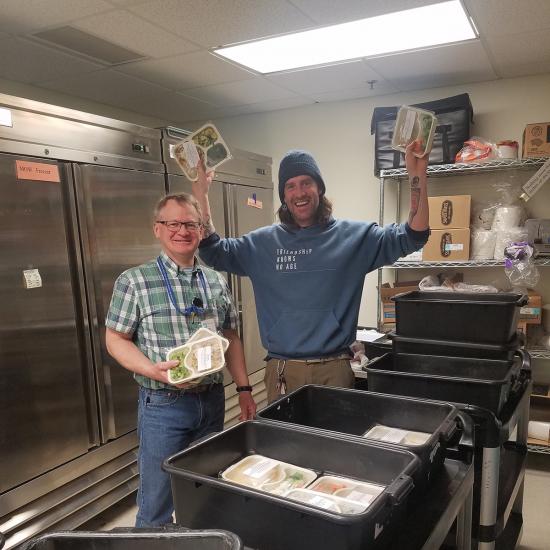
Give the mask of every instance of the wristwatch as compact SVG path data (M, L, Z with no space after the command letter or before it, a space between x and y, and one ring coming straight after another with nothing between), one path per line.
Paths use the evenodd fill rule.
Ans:
M246 386L238 386L237 385L236 390L238 393L245 392L252 392L252 386L248 385L244 385Z

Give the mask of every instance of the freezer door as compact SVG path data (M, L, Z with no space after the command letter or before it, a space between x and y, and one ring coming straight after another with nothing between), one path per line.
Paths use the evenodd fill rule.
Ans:
M209 191L209 202L211 210L212 219L215 226L216 230L220 236L226 237L226 223L225 221L223 183L219 181L213 181ZM185 193L192 194L191 182L186 177L175 175L168 175L168 193Z
M107 353L105 345L105 317L110 301L115 279L125 270L154 258L158 255L160 248L153 234L153 210L156 203L164 194L164 178L162 174L92 165L73 165L82 246L86 279L86 287L90 313L90 323L96 373L103 441L116 438L136 428L137 385L130 372L116 363Z
M274 222L273 203L273 193L271 189L265 189L240 185L229 185L229 203L231 214L230 218L233 236L241 236L260 227L270 225ZM267 351L262 347L256 313L256 308L253 289L249 277L236 277L238 308L241 313L242 335L248 372L252 373L265 367L264 359Z
M86 452L89 444L83 375L85 367L77 325L76 309L64 212L69 206L63 202L63 186L67 185L61 165L51 161L0 154L0 255L2 266L0 274L0 494Z

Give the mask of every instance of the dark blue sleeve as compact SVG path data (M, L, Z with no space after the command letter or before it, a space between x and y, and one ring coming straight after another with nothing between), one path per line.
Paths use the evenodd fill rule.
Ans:
M248 276L249 272L248 262L251 257L250 250L250 240L246 237L222 239L216 232L200 242L199 249L199 255L202 261L207 265L219 271L225 271L234 274Z

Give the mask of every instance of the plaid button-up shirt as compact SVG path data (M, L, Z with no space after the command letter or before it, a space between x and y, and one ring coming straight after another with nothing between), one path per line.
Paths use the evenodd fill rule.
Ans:
M169 281L174 292L178 308L182 311L191 306L195 298L200 298L204 306L204 314L184 315L178 312L172 304L160 270L155 260L127 270L117 278L106 319L106 327L121 333L133 335L133 341L142 352L154 363L166 360L167 351L171 348L184 344L195 331L204 326L215 332L224 329L237 329L237 314L226 282L221 274L211 269L201 266L196 261L193 268L181 268L162 251L160 258L166 269ZM172 388L174 387L135 373L134 377L140 385L151 389ZM200 384L205 384L223 381L223 373L220 371L204 378Z

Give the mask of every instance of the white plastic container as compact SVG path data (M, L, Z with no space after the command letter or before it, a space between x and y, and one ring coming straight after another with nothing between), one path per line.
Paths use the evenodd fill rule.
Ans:
M380 425L376 425L366 432L363 436L364 438L393 443L407 445L424 445L430 437L429 433L407 430Z
M285 495L291 490L305 487L318 477L314 471L266 457L261 455L251 455L234 464L223 472L220 476L225 480L279 495Z
M168 371L168 379L171 384L179 384L193 381L221 370L225 365L225 357L224 353L229 345L229 341L221 336L206 329L200 329L196 332L207 337L201 338L191 338L186 344L171 349L166 353L166 361L176 360L181 361L179 365L173 368Z
M405 153L407 145L416 140L420 140L422 147L421 152L417 153L415 151L414 155L420 158L426 155L431 151L437 123L437 118L433 112L408 106L402 106L398 112L392 140L392 148Z
M285 497L297 501L329 511L344 514L359 514L363 512L368 508L368 504L362 504L346 499L331 495L321 493L307 489L296 489L289 492Z
M201 159L205 164L206 170L209 171L214 169L224 162L232 158L232 156L225 142L221 136L217 128L211 123L207 123L201 127L188 137L174 146L173 153L176 160L187 178L194 182L198 177L197 167Z
M384 491L384 487L380 485L357 481L352 479L335 476L321 476L307 488L309 490L344 498L362 505L369 506L379 494Z

